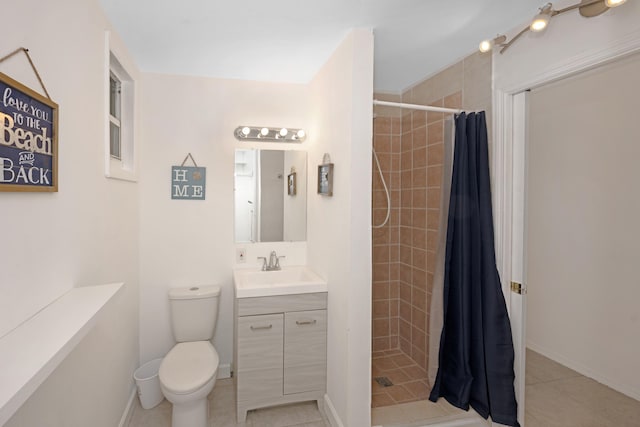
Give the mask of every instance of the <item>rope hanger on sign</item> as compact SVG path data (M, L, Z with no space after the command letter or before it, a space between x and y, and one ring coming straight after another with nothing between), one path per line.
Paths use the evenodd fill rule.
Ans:
M26 56L38 80L48 99L52 100L48 92L38 71L29 54L29 49L22 47L20 47L4 57L0 58L0 63L1 63L17 54L22 51Z
M197 162L196 164L195 160L191 154L192 153L188 153L184 160L183 161L181 165L181 167L184 167L185 164L189 158L190 158L195 167L198 167Z

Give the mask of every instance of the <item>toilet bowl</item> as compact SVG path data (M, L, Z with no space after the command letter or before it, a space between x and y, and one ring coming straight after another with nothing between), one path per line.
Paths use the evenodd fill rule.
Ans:
M214 335L217 318L220 292L220 286L193 287L173 289L169 291L173 335L177 343L167 354L161 363L158 377L163 394L172 404L172 427L206 427L208 415L208 395L212 391L216 381L219 362L219 357L211 341Z
M159 377L162 393L173 404L172 417L172 427L206 427L208 410L207 409L208 401L207 397L212 390L216 382L219 358L215 349L209 341L181 342L173 347L162 361L159 372Z

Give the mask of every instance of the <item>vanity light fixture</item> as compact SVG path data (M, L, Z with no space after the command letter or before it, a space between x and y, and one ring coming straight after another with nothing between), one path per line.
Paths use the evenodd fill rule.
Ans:
M548 25L552 17L575 9L579 9L579 13L584 17L588 18L597 16L605 12L611 8L624 4L627 0L582 0L576 4L554 11L552 3L547 3L541 7L529 26L526 27L517 34L507 43L505 36L498 36L492 40L486 40L480 43L479 48L480 52L488 52L495 46L501 47L500 53L502 54L508 48L527 31L540 32L544 30Z
M277 128L265 127L239 126L234 130L234 136L239 140L274 142L287 142L298 143L303 142L306 138L306 132L302 129L297 129L281 127Z

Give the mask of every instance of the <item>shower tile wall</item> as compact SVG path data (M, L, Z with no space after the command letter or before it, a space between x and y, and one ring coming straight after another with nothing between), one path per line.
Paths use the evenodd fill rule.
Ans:
M392 192L392 208L391 225L373 231L374 262L373 303L373 352L399 348L426 371L428 366L428 317L437 241L443 152L444 114L375 107L377 117L374 121L374 146L379 154L382 168ZM376 99L410 103L463 108L469 111L486 110L490 144L491 144L491 56L476 53L408 89L400 96L376 95ZM377 224L383 220L386 212L386 198L374 164L373 191L373 216Z
M374 145L390 194L392 208L389 221L384 227L373 230L373 339L372 347L374 351L379 351L398 348L398 311L399 245L400 179L399 167L400 163L400 117L385 117L379 116L374 121ZM372 199L374 224L381 224L386 216L387 201L385 191L374 159L373 170L373 190Z

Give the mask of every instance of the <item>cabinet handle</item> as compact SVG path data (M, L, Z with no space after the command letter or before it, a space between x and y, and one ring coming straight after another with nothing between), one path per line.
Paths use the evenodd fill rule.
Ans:
M250 326L250 329L253 330L263 330L270 329L274 326L271 324L264 326Z
M309 325L316 324L317 322L317 320L315 319L311 320L297 320L296 323L298 325Z

